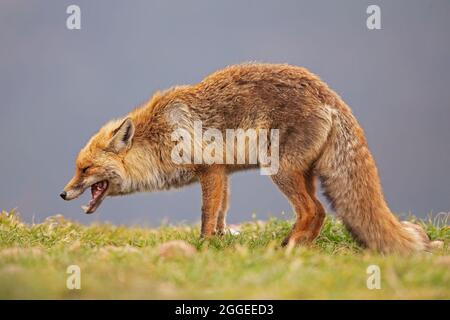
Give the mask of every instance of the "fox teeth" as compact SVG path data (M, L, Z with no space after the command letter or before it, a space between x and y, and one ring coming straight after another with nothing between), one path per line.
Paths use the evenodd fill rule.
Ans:
M89 207L85 205L81 207L86 214L89 209Z

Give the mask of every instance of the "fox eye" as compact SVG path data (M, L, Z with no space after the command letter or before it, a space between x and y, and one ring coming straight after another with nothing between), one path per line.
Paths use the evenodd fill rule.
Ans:
M81 170L84 175L91 166L88 166L81 169Z

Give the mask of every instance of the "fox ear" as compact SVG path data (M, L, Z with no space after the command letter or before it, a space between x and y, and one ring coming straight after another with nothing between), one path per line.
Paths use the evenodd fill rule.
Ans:
M131 146L135 130L135 126L130 118L126 118L118 128L113 131L113 135L109 143L108 147L113 151L117 153L123 150L128 150Z

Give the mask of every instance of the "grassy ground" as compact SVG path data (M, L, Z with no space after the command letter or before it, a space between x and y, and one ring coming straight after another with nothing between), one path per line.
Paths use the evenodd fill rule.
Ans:
M360 249L353 241L338 221L328 218L316 243L309 247L280 249L279 244L290 228L290 222L274 219L267 222L254 221L240 226L240 235L227 235L223 238L204 241L199 240L199 226L163 226L157 229L148 229L107 225L84 226L70 222L59 216L51 217L41 224L29 225L22 223L17 216L3 212L0 216L0 299L32 298L47 299L138 298L161 299L169 298L244 299L318 299L357 299L414 299L418 298L435 299L450 299L450 229L447 224L448 216L437 221L424 223L428 233L434 239L444 240L445 246L431 254L420 254L410 257L382 256L371 254ZM81 290L70 290L66 288L67 268L71 265L79 265L81 272ZM366 283L368 276L366 270L369 265L376 265L380 267L381 289L368 290Z

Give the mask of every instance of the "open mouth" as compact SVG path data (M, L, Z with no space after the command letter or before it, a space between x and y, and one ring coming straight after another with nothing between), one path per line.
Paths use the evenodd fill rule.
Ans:
M90 214L94 212L99 207L101 203L104 199L109 186L108 181L104 180L91 185L91 193L92 197L88 204L87 205L82 207L86 214Z

